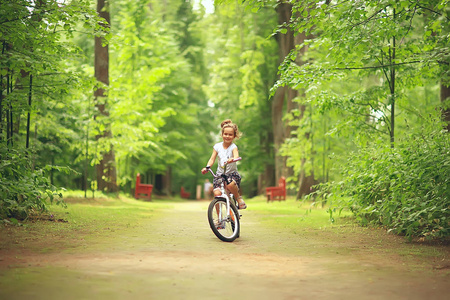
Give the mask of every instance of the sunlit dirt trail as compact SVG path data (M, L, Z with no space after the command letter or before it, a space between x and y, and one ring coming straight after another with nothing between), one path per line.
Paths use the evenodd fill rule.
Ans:
M450 291L450 277L448 272L438 272L429 267L418 266L394 255L390 256L376 248L368 248L353 241L314 241L313 235L295 234L267 227L250 209L243 211L241 237L232 243L224 243L217 239L209 228L206 215L207 202L186 202L174 204L174 208L165 210L156 218L151 219L132 233L118 234L115 239L96 247L60 254L41 254L21 253L20 258L6 264L4 260L13 259L1 252L3 263L0 268L0 299L220 299L234 297L242 299L447 299Z

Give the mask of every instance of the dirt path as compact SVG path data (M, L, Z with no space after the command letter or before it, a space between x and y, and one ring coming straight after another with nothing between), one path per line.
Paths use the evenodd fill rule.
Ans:
M39 254L23 252L13 254L0 251L0 299L127 299L132 297L136 299L218 299L231 296L243 299L447 299L450 291L450 276L448 270L448 256L442 261L430 258L417 257L408 253L400 256L389 251L387 245L398 240L394 237L371 235L364 236L359 232L342 236L333 232L314 231L303 233L295 233L267 227L251 210L243 212L241 237L233 243L223 243L216 238L209 228L206 218L206 202L175 203L175 209L168 209L156 220L151 220L127 234L118 233L115 239L108 243L95 244L63 253Z

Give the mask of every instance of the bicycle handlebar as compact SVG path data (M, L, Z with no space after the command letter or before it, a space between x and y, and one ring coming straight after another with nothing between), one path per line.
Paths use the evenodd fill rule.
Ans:
M240 157L236 158L235 158L230 162L229 163L227 162L229 161L225 162L224 166L221 167L224 168L225 168L226 165L230 163L232 163L242 160L242 158Z
M212 171L211 167L206 167L207 171L208 171L215 177L217 177L217 175ZM240 157L236 158L234 158L230 163L234 163L243 159ZM228 162L229 161L225 162L224 166L221 167L224 168L225 168L226 165L229 164Z

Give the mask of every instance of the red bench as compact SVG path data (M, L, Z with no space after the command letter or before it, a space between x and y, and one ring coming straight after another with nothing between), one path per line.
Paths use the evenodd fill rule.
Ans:
M185 191L184 187L181 187L180 194L181 198L189 199L188 198L190 197L190 193Z
M282 200L286 200L286 182L285 177L281 177L278 182L278 186L274 187L267 187L266 190L267 201L272 201L276 200L280 201Z
M140 175L138 172L136 179L135 193L135 197L136 199L143 198L150 200L151 200L151 195L153 187L153 185L149 184L142 184L141 181Z

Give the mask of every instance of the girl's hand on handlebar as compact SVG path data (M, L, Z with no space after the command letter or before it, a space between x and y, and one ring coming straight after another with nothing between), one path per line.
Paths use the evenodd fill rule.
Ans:
M202 175L203 174L205 174L209 171L210 167L211 166L208 166L204 168L201 170Z
M241 157L236 157L238 158L230 158L227 160L227 164L229 164L235 162L236 162L242 159Z
M236 158L230 158L225 162L223 166L220 167L225 168L225 166L231 163L233 163L238 161L242 159L243 158L240 157Z

